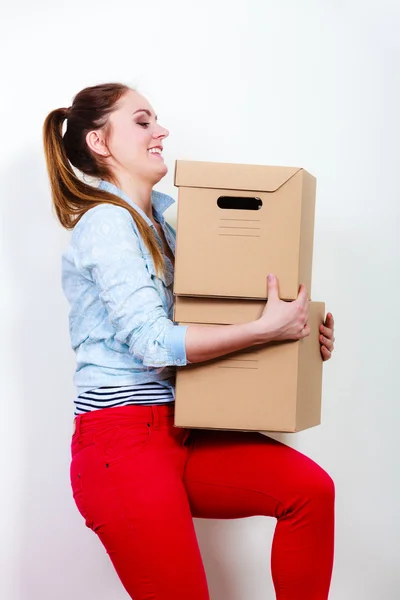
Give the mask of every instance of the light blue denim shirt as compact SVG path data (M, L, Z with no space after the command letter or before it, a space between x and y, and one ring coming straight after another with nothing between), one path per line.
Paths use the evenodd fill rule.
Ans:
M101 204L87 211L73 230L70 243L62 258L62 287L70 305L69 327L72 347L76 354L77 366L74 378L78 394L102 386L124 386L157 381L173 391L176 366L187 364L185 348L185 336L187 327L177 325L172 321L173 307L173 266L167 256L165 275L158 277L152 258L139 233L135 223L126 209L109 204ZM164 220L163 213L174 201L169 196L153 191L152 200L154 218L160 223L171 251L175 254L175 230ZM161 249L162 242L153 224L147 216L126 194L109 182L101 181L99 187L121 197L133 207L154 230Z

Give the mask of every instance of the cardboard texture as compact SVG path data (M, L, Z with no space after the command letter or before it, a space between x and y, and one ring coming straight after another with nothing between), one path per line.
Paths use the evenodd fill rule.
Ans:
M316 179L303 169L298 168L185 161L176 161L175 185L179 188L178 197L177 246L175 268L174 289L175 295L184 296L267 299L266 276L273 272L279 279L281 299L296 299L300 283L305 284L310 295L311 289Z
M324 321L325 305L319 302L310 302L309 324L311 329L310 336L302 340L271 344L255 347L204 363L178 368L176 387L175 425L180 427L280 432L295 432L318 425L321 421L322 362L319 340L319 325ZM260 317L266 302L205 298L176 298L174 320L182 324L201 323L207 325L244 323Z

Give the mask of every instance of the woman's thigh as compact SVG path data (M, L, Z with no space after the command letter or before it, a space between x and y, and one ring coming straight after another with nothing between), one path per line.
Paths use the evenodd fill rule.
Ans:
M211 431L198 430L191 433L191 449L184 476L184 482L194 516L206 518L237 518L258 515L264 515L279 518L291 507L316 495L325 495L333 498L333 483L328 474L312 460L301 453L285 445L258 433Z
M334 541L334 485L328 474L313 461L295 450L260 434L220 432L197 432L192 436L191 451L186 467L184 481L193 516L205 518L237 518L258 515L272 516L278 519L272 546L271 559L272 574L277 599L324 600L328 598L333 563Z
M187 451L183 444L182 434L169 426L150 428L148 440L145 430L138 428L125 435L121 428L111 441L104 436L101 442L87 447L73 456L71 467L71 480L76 503L87 524L99 537L111 559L118 574L129 595L137 600L208 600L207 584L193 524L191 512L182 478Z

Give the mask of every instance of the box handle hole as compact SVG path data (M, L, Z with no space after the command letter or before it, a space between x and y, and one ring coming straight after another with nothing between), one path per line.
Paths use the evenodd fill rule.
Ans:
M261 209L263 203L261 199L257 197L240 197L222 196L218 198L217 203L218 207L222 209L235 210L252 210L252 211Z

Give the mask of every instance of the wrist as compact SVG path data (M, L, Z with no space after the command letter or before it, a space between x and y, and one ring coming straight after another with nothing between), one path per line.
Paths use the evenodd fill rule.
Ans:
M253 340L253 345L260 345L268 343L274 341L275 337L275 330L271 324L266 323L265 318L261 318L250 323Z

